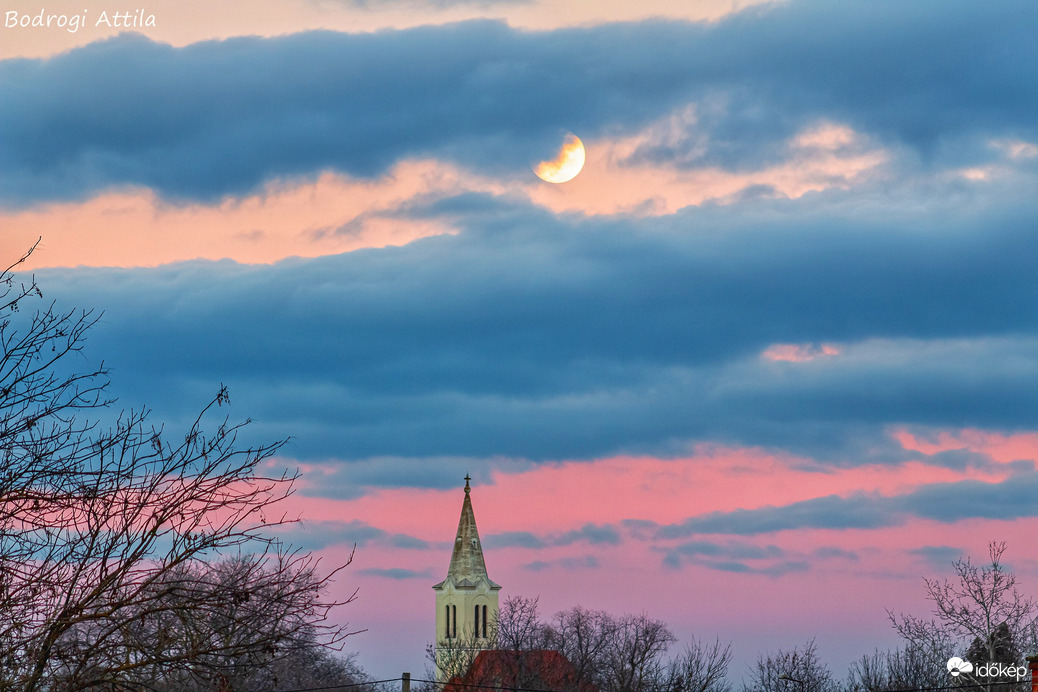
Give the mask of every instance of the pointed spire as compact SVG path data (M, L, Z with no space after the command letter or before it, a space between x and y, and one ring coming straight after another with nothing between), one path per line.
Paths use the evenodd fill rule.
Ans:
M474 586L479 579L485 579L491 587L499 587L489 579L485 564L471 501L470 477L467 473L466 478L465 493L455 542L448 571L447 579L454 582L456 586Z

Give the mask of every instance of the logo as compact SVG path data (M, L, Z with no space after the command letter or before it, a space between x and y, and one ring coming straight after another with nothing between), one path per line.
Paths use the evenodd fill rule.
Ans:
M1018 681L1024 680L1030 671L1027 667L995 662L982 664L975 667L972 663L959 657L951 657L946 665L948 671L953 677L957 677L961 674L968 674L973 673L980 678L1014 678Z
M953 677L957 677L962 673L971 673L973 670L973 666L970 662L958 657L951 657L947 663L947 668Z

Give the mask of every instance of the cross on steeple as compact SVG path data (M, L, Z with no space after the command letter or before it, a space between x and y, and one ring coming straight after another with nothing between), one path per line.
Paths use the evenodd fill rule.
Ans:
M470 483L469 483L471 479L468 473L467 473L464 479L466 482L465 488L465 492L466 494L470 493Z

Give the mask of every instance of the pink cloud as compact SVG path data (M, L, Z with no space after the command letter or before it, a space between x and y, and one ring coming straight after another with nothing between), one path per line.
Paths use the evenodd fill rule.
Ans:
M958 450L966 450L989 455L994 461L1002 463L1024 459L1033 460L1038 459L1038 433L1027 433L1005 434L973 429L931 431L925 434L904 429L897 429L890 434L906 449L919 451L925 454L934 454L945 451Z
M819 345L813 344L775 344L770 346L761 353L762 358L772 361L805 362L814 360L820 357L829 357L841 354L841 349L833 344L824 343Z
M958 470L912 461L899 465L871 464L838 469L820 465L810 459L770 453L762 449L698 445L690 456L674 459L646 457L613 457L587 462L569 462L540 465L520 473L494 472L491 484L477 486L472 495L482 531L497 533L523 531L544 535L578 529L586 524L607 525L626 519L646 520L663 525L708 513L784 505L829 495L848 496L857 493L902 494L922 485L968 479L1004 480L1004 472L974 469ZM459 491L386 487L349 501L299 495L292 502L301 516L313 521L362 520L393 533L407 533L428 541L450 541L457 524L455 504L461 505ZM304 469L302 492L317 490L336 471L334 465L312 465ZM934 454L942 448L919 449L902 430L894 434L907 448ZM415 526L413 516L426 518ZM1030 455L1038 457L1038 445Z
M1038 157L1038 144L1024 140L1012 139L993 140L990 145L997 150L1001 151L1005 156L1011 159L1028 159Z

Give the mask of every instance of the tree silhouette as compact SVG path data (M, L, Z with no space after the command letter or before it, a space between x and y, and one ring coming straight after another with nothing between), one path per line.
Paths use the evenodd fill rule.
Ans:
M290 521L276 506L292 492L294 473L267 473L265 463L283 442L242 448L236 438L243 427L215 414L230 399L223 386L186 431L174 434L150 423L148 410L123 411L107 427L98 421L112 411L114 401L106 395L109 374L103 365L82 370L84 340L99 316L42 303L42 292L33 279L24 283L14 280L15 263L0 276L0 688L24 691L132 687L185 675L218 679L220 689L235 689L223 671L232 661L272 662L291 648L292 639L306 630L314 643L337 645L348 633L326 619L335 604L322 596L332 573L319 576L315 557L283 547L269 531ZM232 560L213 563L221 554Z
M934 606L934 619L926 620L903 614L897 616L888 611L893 626L910 646L929 654L932 666L938 668L953 655L963 655L972 663L999 662L1013 664L1021 663L1020 642L1033 642L1038 604L1017 590L1015 575L1005 569L1002 558L1006 550L1006 542L991 542L988 547L989 563L978 568L969 558L957 560L953 565L957 580L924 579L927 593ZM980 680L974 673L964 673L957 677L956 683L984 683L990 691L991 679Z

